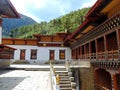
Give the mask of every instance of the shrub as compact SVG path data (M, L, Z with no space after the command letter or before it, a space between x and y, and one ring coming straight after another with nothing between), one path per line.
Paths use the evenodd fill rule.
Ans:
M29 62L25 60L17 60L12 63L13 64L29 64Z
M60 64L59 61L53 60L51 62L53 64ZM50 64L50 62L51 61L47 61L47 62L44 63L46 64Z

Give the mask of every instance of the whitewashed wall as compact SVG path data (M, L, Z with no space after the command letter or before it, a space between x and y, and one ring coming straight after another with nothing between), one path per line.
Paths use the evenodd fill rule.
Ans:
M66 47L43 47L33 46L19 45L7 45L9 46L17 49L16 51L15 49L14 56L14 60L20 60L20 51L21 49L25 49L26 50L25 55L25 60L26 60L33 64L43 64L48 61L49 61L49 52L50 50L54 50L55 51L54 54L55 58L54 56L55 60L60 60L61 61L59 58L59 50L65 50L65 56L66 54L65 59L66 60L71 60L71 49ZM37 60L33 60L33 58L31 61L30 57L31 59L31 49L37 49Z
M2 42L2 27L0 25L0 45Z

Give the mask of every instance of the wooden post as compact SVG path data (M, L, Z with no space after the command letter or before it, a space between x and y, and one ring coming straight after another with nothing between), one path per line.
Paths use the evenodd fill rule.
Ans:
M112 71L110 71L111 79L112 90L117 90L117 86L116 77L116 73Z
M117 90L117 82L116 75L113 75L112 79L113 77L113 85L114 83L113 87L114 85L114 90Z
M95 46L96 50L96 60L98 60L98 46L97 39L95 39L96 48Z
M2 25L1 27L2 21L0 17L0 44L2 44Z
M89 55L91 61L91 43L89 41Z
M118 58L120 61L120 29L116 29L117 40L118 48Z
M86 48L86 43L84 46L84 60L86 60L86 51L87 53Z
M104 40L105 52L105 59L108 60L108 49L107 51L108 47L107 40L105 34L104 36Z

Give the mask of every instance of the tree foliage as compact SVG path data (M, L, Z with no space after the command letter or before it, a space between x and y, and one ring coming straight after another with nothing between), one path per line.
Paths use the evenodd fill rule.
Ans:
M11 30L10 35L10 37L19 38L34 38L33 35L34 34L41 34L52 35L58 32L64 32L66 31L70 33L74 31L74 29L75 31L77 27L84 21L84 17L86 13L87 13L90 8L84 8L82 9L78 9L80 10L70 12L70 13L60 17L52 20L48 22L44 21L38 24L31 25L27 26L25 26Z

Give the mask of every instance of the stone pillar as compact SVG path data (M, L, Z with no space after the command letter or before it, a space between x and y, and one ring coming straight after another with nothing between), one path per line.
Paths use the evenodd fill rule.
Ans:
M0 44L2 44L2 25L1 27L2 20L0 18Z

